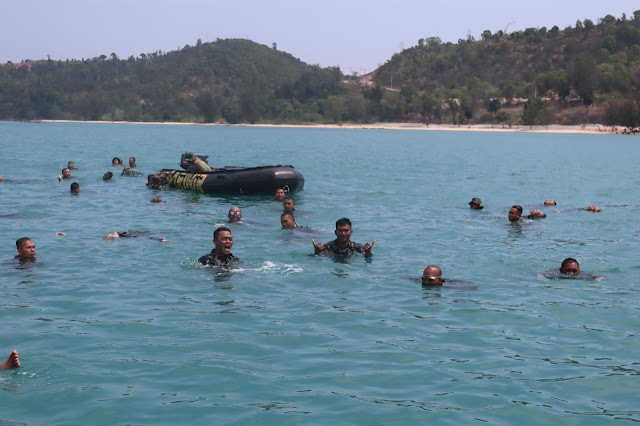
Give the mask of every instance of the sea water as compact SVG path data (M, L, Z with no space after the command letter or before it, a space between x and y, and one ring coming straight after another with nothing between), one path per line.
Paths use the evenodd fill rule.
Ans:
M0 123L0 174L11 181L0 184L1 325L0 356L18 349L22 368L0 372L0 421L12 424L170 424L339 424L494 423L600 424L613 420L640 421L640 323L639 260L640 140L634 136L193 126L50 123ZM268 196L216 196L174 189L148 190L145 177L122 177L110 159L134 156L143 175L176 166L185 150L208 154L213 167L292 164L306 176L305 189L296 195L296 221L311 230L281 230L278 220L283 207ZM227 272L199 265L196 259L212 250L212 230L226 223L227 210L235 204L243 210L243 223L230 224L240 265ZM344 263L313 255L312 238L321 243L334 239L335 220L348 216L353 224L353 242L375 242L371 260L357 256ZM556 268L565 257L577 258L583 271L604 277L602 281L546 280L537 275ZM556 199L557 207L542 207L549 217L512 227L506 219L510 205L522 204L526 213L546 199ZM444 277L458 282L439 288L423 288L416 279L428 263L441 266ZM30 236L37 247L37 264L16 266L15 239ZM106 233L129 230L148 231L136 239L104 240ZM73 180L58 182L57 175L68 161L74 161ZM481 197L486 209L476 212L467 207L471 197ZM571 210L593 204L603 209L600 213ZM71 181L81 184L80 196L68 193ZM112 181L101 181L106 171L115 172ZM157 194L164 200L160 205L149 201Z

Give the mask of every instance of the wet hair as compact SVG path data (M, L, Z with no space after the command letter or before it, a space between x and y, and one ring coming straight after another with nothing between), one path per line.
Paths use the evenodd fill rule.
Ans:
M28 241L33 241L29 238L27 237L23 237L16 240L16 248L19 249L20 249L23 244L24 243Z
M351 222L348 218L344 217L336 221L336 228L337 230L340 226L347 225L351 228L352 228L352 226Z
M510 208L514 208L519 211L520 214L522 214L523 210L522 206L518 205L514 205Z
M579 264L577 260L573 258L566 258L566 259L562 261L560 269L561 271L565 269L565 268L568 264L575 263L579 266Z
M128 158L131 159L133 159L135 164L136 158L132 156L133 157Z
M80 185L76 182L73 182L70 186L70 191L72 192L76 192L80 189Z
M231 233L231 230L228 228L223 226L216 229L213 234L213 238L216 239L221 231L226 231L230 233Z
M70 169L68 168L64 168L61 170L61 174L64 174L65 171L70 171Z
M118 157L114 157L112 160L112 165L115 165L116 164L116 160L119 164L122 164L122 160Z
M280 217L282 218L286 216L289 216L295 220L295 216L291 213L290 212L286 212L282 214L281 215Z
M113 173L111 172L107 172L104 174L109 175L109 178L112 178L113 177Z
M295 206L295 200L294 198L290 196L286 196L283 200L283 202L289 200L293 201L293 202Z

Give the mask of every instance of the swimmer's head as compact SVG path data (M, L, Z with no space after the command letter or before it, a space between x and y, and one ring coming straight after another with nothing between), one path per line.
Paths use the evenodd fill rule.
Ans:
M276 190L275 195L275 200L282 201L283 201L285 197L285 193L284 189L280 188Z
M80 187L78 183L77 182L73 182L70 186L70 192L76 194L78 194L80 191Z
M479 198L472 198L472 200L468 203L471 209L483 209L482 200Z
M283 199L283 208L285 212L290 212L294 211L295 207L295 201L292 197L288 196Z
M546 218L546 214L542 211L537 209L533 209L530 213L530 218L533 219Z
M509 221L513 222L517 221L521 219L523 208L519 205L513 205L509 211L508 213L508 217Z
M64 178L69 178L71 177L71 173L69 169L67 168L65 168L61 171L63 179Z
M134 167L136 167L136 161L135 157L129 157L128 163L129 161L129 166Z
M106 239L116 239L120 238L120 236L117 231L116 233L115 231L110 233L105 236Z
M579 264L577 260L573 258L566 258L562 263L560 268L560 272L564 274L579 275L580 273L580 269Z
M4 179L1 175L0 177L0 182L3 182L4 180Z
M75 167L75 165L73 161L69 161L67 167L70 169L74 169Z
M545 206L555 206L556 204L557 203L553 200L547 199L549 200L545 200L544 203Z
M281 225L283 229L292 229L296 227L296 225L295 218L293 214L286 212L288 213L283 213L281 216Z
M123 172L130 171L131 169L131 167L130 166L126 166L123 168Z
M115 156L112 160L112 164L113 166L117 166L122 165L122 160L120 158L116 157Z
M442 278L442 273L441 268L436 265L429 265L424 269L423 274L421 278L422 284L424 286L441 286L443 281Z
M587 211L592 212L600 212L600 209L593 205L591 205L587 207Z
M230 251L233 245L233 240L231 232L228 228L224 227L218 227L214 232L214 237L213 241L215 246L215 252L220 255L227 256L231 253Z
M162 201L161 197L157 196L156 196L151 199L151 202L156 203L162 203Z
M241 220L242 218L242 213L240 208L236 206L234 206L229 210L228 215L229 222L237 222Z
M112 178L113 174L112 172L106 172L103 176L102 178L104 181L109 180Z

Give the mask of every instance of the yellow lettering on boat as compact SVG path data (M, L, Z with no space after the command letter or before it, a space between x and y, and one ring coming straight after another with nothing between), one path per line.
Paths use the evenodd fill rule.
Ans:
M191 190L196 190L202 192L202 185L207 176L206 174L198 174L184 173L180 173L175 179L175 187Z

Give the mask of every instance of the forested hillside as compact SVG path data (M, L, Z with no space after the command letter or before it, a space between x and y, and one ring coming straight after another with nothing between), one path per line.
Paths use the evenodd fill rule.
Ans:
M324 68L306 64L289 54L248 40L228 39L186 46L178 51L145 53L122 60L114 54L79 60L28 60L0 65L0 119L25 120L55 119L124 121L319 123L394 121L469 123L577 124L592 122L630 126L640 126L640 9L632 17L607 15L595 23L587 19L565 29L530 28L510 33L484 31L477 42L472 35L455 43L444 43L437 37L420 38L417 45L396 54L377 70L367 76L344 76L338 68Z

